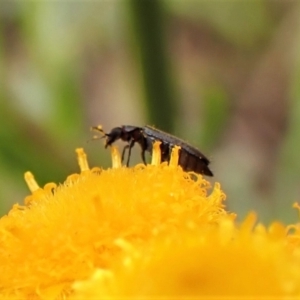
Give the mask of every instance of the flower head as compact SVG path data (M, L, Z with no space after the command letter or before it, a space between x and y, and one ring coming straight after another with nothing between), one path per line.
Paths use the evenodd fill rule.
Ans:
M256 214L250 214L240 226L235 225L232 219L225 217L220 220L217 226L209 226L204 229L199 227L194 231L180 230L177 236L172 236L166 239L155 239L152 244L146 248L137 248L123 241L117 241L118 245L127 251L127 256L116 262L110 271L104 270L97 270L89 280L74 283L75 292L74 299L93 299L103 297L107 299L117 299L123 297L127 299L142 298L186 299L204 297L226 298L255 297L272 298L299 295L300 274L299 267L299 255L291 255L286 246L285 227L279 223L273 223L268 229L260 224L255 226Z
M119 153L112 146L112 168L107 170L96 168L90 169L83 149L76 149L81 173L70 175L62 185L47 183L44 188L39 187L32 174L27 171L25 178L31 192L23 206L16 204L7 215L0 219L0 298L34 299L47 299L70 298L76 299L101 298L105 299L158 297L184 299L188 297L240 297L244 296L269 297L300 296L300 276L299 225L292 225L287 227L275 221L268 227L256 223L256 215L252 212L239 226L235 220L235 215L226 211L224 207L225 196L218 183L213 187L200 175L183 172L178 165L178 147L173 150L169 164L160 162L159 143L153 146L152 164L127 168L122 166Z
M193 179L178 166L178 149L175 149L169 165L160 163L159 146L154 146L152 165L138 165L132 168L121 167L120 157L116 149L112 147L113 168L106 170L89 168L85 154L81 148L77 152L81 173L70 175L62 185L48 184L42 189L38 186L31 173L26 173L25 177L32 194L26 198L24 206L14 205L8 215L0 219L0 262L1 266L0 279L0 295L21 298L35 297L53 299L60 295L67 295L73 291L72 286L74 282L87 279L98 269L109 271L114 266L116 261L121 261L128 256L128 250L119 246L118 241L123 241L134 249L150 249L157 239L167 242L168 238L182 240L181 232L199 232L217 224L224 217L233 219L235 215L225 212L223 203L225 196L217 183L209 195L210 184L201 176L193 174Z

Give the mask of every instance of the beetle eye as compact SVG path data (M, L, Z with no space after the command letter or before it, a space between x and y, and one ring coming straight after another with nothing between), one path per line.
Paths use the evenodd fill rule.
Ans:
M110 133L107 133L105 134L107 137L105 148L108 146L109 146L117 140L121 138L122 136L122 129L119 127L115 127L117 128L113 128Z

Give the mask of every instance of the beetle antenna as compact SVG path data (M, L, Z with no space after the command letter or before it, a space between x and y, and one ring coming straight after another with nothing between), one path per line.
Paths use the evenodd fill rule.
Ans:
M95 140L102 139L106 137L107 135L102 128L102 126L100 125L96 126L90 128L92 129L90 130L97 131L103 134L103 136L100 136L102 137L96 135L91 138L91 139L86 142L89 142Z
M101 136L101 137L96 135L94 136L90 139L86 141L88 142L101 139L105 138L105 135Z
M95 126L91 127L91 130L97 131L102 133L102 134L106 135L106 134L103 129L101 125L97 125L99 126Z

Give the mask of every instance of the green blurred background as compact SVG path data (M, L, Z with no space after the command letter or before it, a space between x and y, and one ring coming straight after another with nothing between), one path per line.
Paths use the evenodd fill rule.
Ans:
M244 1L158 1L122 0L116 1L46 1L27 2L1 1L0 12L0 187L0 214L5 214L13 203L20 202L29 193L23 178L24 171L31 170L41 186L48 182L62 182L71 172L78 172L75 147L85 147L91 166L110 166L110 153L103 148L103 141L86 142L94 135L90 131L90 126L102 124L105 130L124 124L141 126L150 124L180 137L195 145L211 159L215 177L209 180L220 182L227 196L227 208L242 217L250 210L258 211L260 220L267 222L275 218L288 223L298 220L298 214L291 204L300 200L300 102L299 33L300 25L299 2L262 0ZM140 162L139 149L135 149L134 162Z

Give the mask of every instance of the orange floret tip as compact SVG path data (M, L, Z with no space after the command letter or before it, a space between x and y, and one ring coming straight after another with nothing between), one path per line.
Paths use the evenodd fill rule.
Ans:
M30 191L33 192L39 189L40 188L33 175L31 172L26 172L24 176L25 181L27 184Z
M299 254L300 256L300 250L299 250L300 244L300 223L298 222L299 223L289 225L286 229L287 237L289 244L290 249L293 251L299 251ZM298 211L299 216L300 214L300 206L297 202L293 204L293 207L297 209Z
M76 150L78 162L79 167L81 172L88 171L89 169L89 167L86 154L82 148L77 148Z
M121 167L122 166L121 159L121 158L118 151L116 147L112 146L111 149L112 163L112 167L115 169L117 169Z
M154 165L159 165L161 162L161 157L160 146L161 142L160 141L156 141L153 145L153 152L151 164Z

